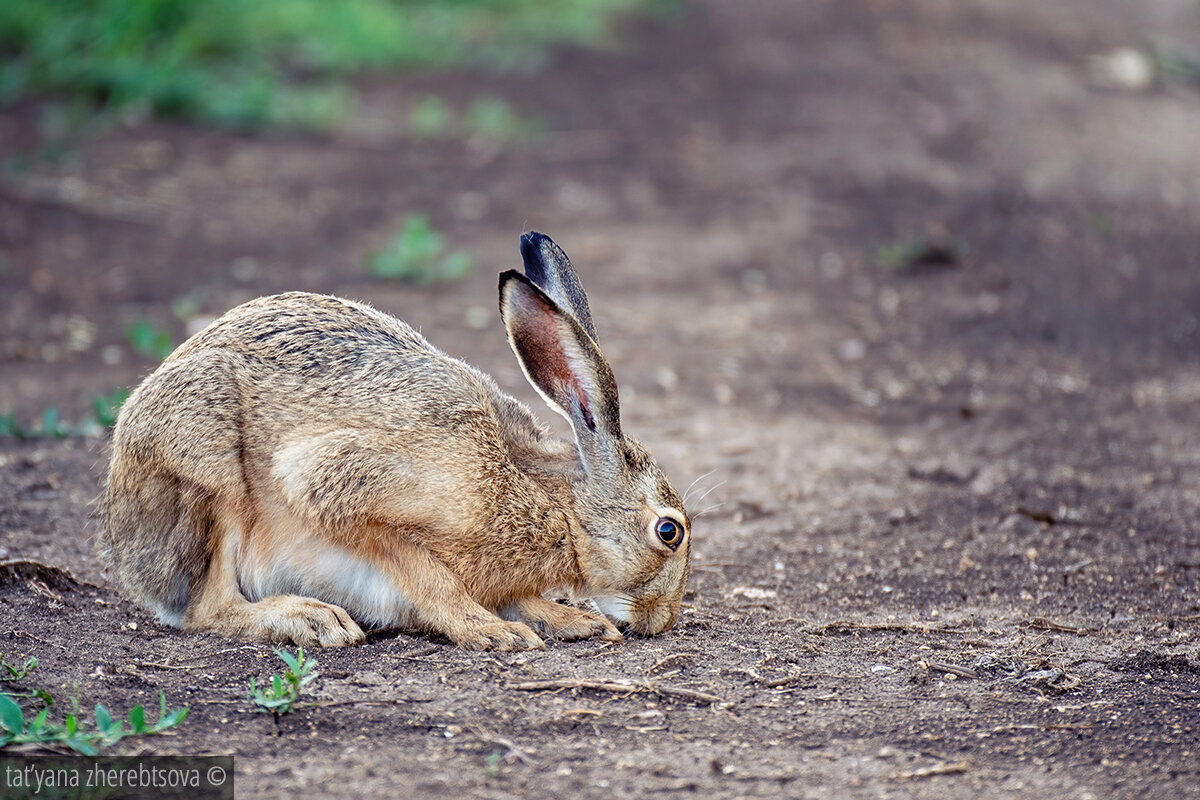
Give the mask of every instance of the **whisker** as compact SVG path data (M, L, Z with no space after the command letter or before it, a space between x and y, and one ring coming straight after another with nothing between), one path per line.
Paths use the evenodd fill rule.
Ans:
M710 494L715 490L726 484L728 480L724 480L710 487L701 495L697 498L696 503L701 503Z
M718 467L714 467L712 470L699 476L691 482L685 491L683 501L686 506L690 494L697 484L702 480L712 475L717 471Z
M609 604L617 606L621 606L629 609L633 608L636 603L636 599L632 596L622 592L617 594L607 595L603 597L604 601Z
M699 518L718 509L727 503L721 502L708 507L692 515L694 519Z

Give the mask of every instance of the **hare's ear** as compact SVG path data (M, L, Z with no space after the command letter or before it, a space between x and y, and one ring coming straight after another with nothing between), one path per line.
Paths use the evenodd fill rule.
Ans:
M586 471L599 478L611 473L621 438L618 391L611 369L594 341L575 317L563 309L525 276L511 270L499 275L500 308L511 346L529 382L550 405L571 423Z
M521 252L524 264L525 275L560 307L573 315L593 341L598 341L586 295L571 262L563 250L549 237L535 231L530 231L521 236Z

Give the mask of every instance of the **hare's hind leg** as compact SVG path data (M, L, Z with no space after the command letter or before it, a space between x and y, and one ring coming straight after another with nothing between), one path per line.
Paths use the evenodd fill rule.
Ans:
M184 619L184 630L214 632L231 637L271 643L292 643L299 646L333 647L363 643L365 634L343 608L311 598L292 594L274 595L255 602L246 599L239 586L237 572L237 555L240 548L241 531L235 515L219 513L214 521L214 547L208 568L193 591Z

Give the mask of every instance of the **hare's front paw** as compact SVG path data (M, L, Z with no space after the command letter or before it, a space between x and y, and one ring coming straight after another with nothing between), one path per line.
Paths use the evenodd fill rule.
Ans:
M575 612L571 619L557 628L552 629L554 636L562 640L571 641L587 639L598 636L601 640L616 642L622 641L623 637L619 630L608 620L593 614L577 609L569 609Z
M543 597L539 596L522 599L514 604L516 610L526 622L548 632L551 636L566 641L573 641L587 639L598 636L605 641L621 641L622 635L614 625L606 619L580 609L554 602Z
M280 595L268 598L251 605L256 607L260 639L278 643L291 643L304 647L337 647L365 642L365 634L344 609L338 606L296 595Z
M507 651L541 649L546 649L543 641L525 624L518 622L510 622L497 619L493 620L466 620L458 629L447 634L458 646L470 650L502 650Z

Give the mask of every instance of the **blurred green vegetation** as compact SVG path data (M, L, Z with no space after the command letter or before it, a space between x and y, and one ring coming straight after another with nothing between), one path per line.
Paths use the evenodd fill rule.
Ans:
M83 110L80 114L179 116L211 123L239 126L288 125L319 128L331 125L348 112L353 99L339 79L356 71L401 66L475 65L499 69L539 65L549 45L560 42L600 45L610 41L615 14L633 10L659 11L671 5L665 0L392 0L11 0L0 3L0 107L33 96L51 96Z
M174 349L174 343L169 331L157 328L150 320L142 318L126 329L126 338L138 354L161 361L165 359Z
M537 118L523 116L502 99L484 95L476 98L460 112L439 97L433 96L426 97L414 106L409 115L409 127L413 134L419 138L428 139L451 136L484 140L499 144L534 141L544 130L543 121Z
M368 256L367 267L372 274L381 277L423 284L444 280L451 280L463 277L473 269L473 262L468 254L460 252L446 252L443 235L432 228L427 217L419 214L407 216L401 230L392 239L385 248Z

